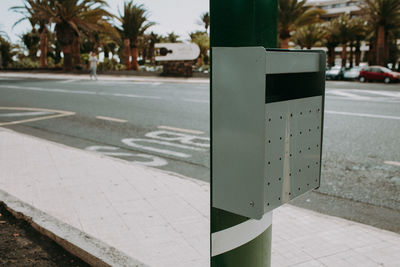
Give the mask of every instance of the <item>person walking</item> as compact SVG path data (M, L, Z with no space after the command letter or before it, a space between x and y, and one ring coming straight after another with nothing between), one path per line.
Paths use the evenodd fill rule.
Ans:
M92 52L89 58L90 68L90 77L91 81L93 76L96 81L97 79L97 69L98 61L97 54L94 52Z

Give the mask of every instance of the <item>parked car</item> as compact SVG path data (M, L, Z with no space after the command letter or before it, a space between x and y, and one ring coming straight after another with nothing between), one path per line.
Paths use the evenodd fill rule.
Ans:
M359 78L360 82L373 81L382 81L385 83L396 82L400 81L400 74L399 72L395 72L387 68L380 66L372 66L365 68L361 71L360 72Z
M354 67L350 69L345 71L343 77L344 79L349 80L354 80L359 79L359 77L360 71L364 68L357 66L359 67Z
M333 67L327 70L326 71L326 79L329 80L339 80L343 79L344 69L343 67L337 66L333 66Z

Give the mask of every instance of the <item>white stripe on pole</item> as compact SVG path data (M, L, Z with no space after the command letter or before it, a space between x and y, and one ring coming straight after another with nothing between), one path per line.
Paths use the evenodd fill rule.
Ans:
M227 229L214 233L213 232L211 236L212 242L212 248L211 255L216 256L239 247L249 242L264 232L272 223L272 211L263 215L261 220L250 219L242 223Z

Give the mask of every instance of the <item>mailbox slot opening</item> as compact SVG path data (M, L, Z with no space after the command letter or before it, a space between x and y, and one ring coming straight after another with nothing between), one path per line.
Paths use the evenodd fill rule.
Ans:
M300 73L290 73L268 74L266 76L266 82L265 103L270 103L291 100L322 95L324 90L324 81L323 72L309 72L305 73L304 72Z

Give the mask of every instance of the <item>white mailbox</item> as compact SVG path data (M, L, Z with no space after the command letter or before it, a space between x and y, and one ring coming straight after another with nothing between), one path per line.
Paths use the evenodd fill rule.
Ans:
M260 219L266 213L296 197L319 186L320 182L321 158L326 60L324 51L269 50L262 47L245 47L235 48L217 47L212 50L213 67L212 72L212 156L212 206L221 209L250 218Z

